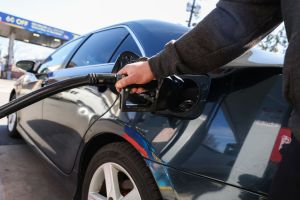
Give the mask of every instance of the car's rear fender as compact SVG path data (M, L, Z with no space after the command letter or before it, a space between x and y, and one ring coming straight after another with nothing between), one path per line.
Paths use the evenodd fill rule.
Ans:
M120 141L126 141L132 145L141 155L143 157L154 161L159 158L155 156L154 150L149 142L147 142L141 134L132 128L119 121L115 119L100 119L94 123L92 127L88 130L83 140L81 154L85 153L95 141L98 141L98 148L99 146L99 142L103 145L113 142ZM98 139L101 138L101 140Z
M91 128L90 128L85 136L83 144L82 144L78 154L75 169L78 173L78 184L77 195L81 193L79 189L83 181L85 171L90 161L95 153L104 146L110 143L125 141L132 145L141 155L145 159L146 163L152 172L156 170L151 168L153 168L153 162L148 161L154 161L158 158L153 151L153 150L147 141L143 138L141 134L126 125L115 120L107 119L103 119L95 122ZM154 172L153 177L160 188L160 183L163 178L165 185L166 181L171 187L171 183L169 181L168 175L160 172L158 177ZM159 170L162 171L162 169Z

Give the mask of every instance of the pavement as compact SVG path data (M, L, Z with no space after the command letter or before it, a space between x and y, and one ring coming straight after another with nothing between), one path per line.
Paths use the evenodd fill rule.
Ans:
M6 117L5 118L0 119L0 200L67 200L67 196L66 191L59 178L48 166L44 160L39 156L21 139L13 139L7 136L7 127L6 129L7 121ZM8 102L10 92L13 87L14 81L0 79L0 106Z

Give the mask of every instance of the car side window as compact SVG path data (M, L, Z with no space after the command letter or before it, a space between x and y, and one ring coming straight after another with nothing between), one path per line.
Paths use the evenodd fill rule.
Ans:
M111 62L115 62L120 54L126 51L129 51L138 55L141 56L141 53L139 48L131 35L129 34L117 50L114 54L110 61Z
M64 62L67 57L72 51L82 40L82 38L79 38L75 40L68 43L60 48L48 57L39 68L37 73L40 74L51 72L57 70L61 68Z
M70 68L70 67L74 67L92 65L98 64L107 63L109 62L113 54L118 47L128 34L129 34L125 28L114 28L116 29L112 29L99 32L93 34L79 49L73 57L67 67Z

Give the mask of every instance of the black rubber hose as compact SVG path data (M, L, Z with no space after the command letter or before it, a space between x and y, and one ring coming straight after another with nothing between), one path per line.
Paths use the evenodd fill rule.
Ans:
M82 86L88 85L109 84L113 84L122 77L118 74L112 74L108 73L106 74L90 74L82 76L75 77L63 80L46 86L36 90L30 93L20 97L0 107L0 119L19 110L48 97L66 90Z

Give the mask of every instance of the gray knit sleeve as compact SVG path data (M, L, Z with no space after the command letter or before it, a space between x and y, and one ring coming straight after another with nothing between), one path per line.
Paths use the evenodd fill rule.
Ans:
M282 21L279 1L261 0L221 0L213 11L195 27L190 31L177 40L169 42L161 52L149 59L149 64L154 75L158 80L172 74L201 74L206 73L229 62L243 53L253 46Z

